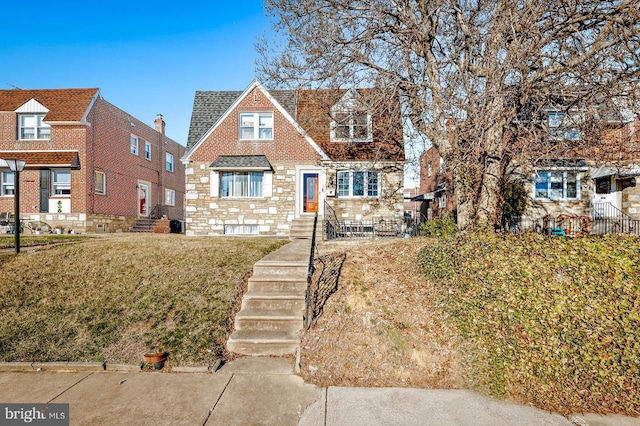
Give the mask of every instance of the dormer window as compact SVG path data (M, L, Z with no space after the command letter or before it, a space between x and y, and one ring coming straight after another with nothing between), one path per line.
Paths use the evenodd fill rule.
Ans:
M332 138L333 141L371 141L372 139L370 128L371 116L365 112L352 111L354 112L338 112L334 114Z
M567 124L573 124L563 111L548 111L548 125L550 134L558 138L570 140L581 140L581 134L578 128L569 126Z
M18 133L20 140L46 140L50 139L50 126L43 121L45 114L18 114L18 122L19 126Z
M357 91L351 89L345 93L343 97L331 108L331 142L371 142L373 139L372 132L372 116L363 105L361 98Z

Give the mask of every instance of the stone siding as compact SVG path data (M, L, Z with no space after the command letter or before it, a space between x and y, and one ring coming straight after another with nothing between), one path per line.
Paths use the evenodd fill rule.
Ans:
M225 234L225 225L258 225L259 235L282 236L288 236L291 223L295 216L296 162L273 163L273 192L271 197L257 198L222 198L218 196L211 196L211 171L209 167L210 162L191 162L186 171L186 236L217 236Z
M22 221L36 221L43 222L53 228L59 225L63 227L65 233L69 233L72 231L75 233L99 233L122 232L128 232L130 228L134 226L138 217L114 215L107 215L91 214L93 215L68 213L66 214L58 214L44 213L36 214L33 213L21 216Z
M334 210L338 219L344 221L350 221L371 220L375 217L379 217L403 219L404 215L404 194L403 190L404 176L400 163L378 164L372 164L354 163L337 163L329 166L327 172L329 176L336 176L338 170L379 170L381 174L381 197L371 198L355 197L349 198L337 197L337 187L335 191L336 196L327 197L326 201ZM333 178L337 186L337 178Z

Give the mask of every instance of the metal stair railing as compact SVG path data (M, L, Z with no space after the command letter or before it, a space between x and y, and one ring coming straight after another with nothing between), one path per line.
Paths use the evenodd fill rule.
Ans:
M592 210L593 223L592 228L592 233L603 234L629 234L640 235L640 220L632 218L610 203L593 203Z

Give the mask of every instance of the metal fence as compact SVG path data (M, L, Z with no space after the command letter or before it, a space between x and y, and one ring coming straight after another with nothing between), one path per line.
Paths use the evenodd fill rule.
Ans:
M540 218L522 217L504 217L500 230L504 232L535 232L550 235L581 236L607 234L629 234L640 235L640 220L633 219L609 203L594 203L591 216L562 214L554 217L548 215Z

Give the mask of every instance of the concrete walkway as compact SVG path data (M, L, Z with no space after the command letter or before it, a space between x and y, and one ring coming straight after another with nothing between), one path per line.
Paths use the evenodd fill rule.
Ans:
M327 426L358 425L530 425L568 426L574 424L564 417L530 407L496 401L467 390L429 390L405 388L350 388L334 387L322 388L306 383L293 372L293 359L248 357L235 360L214 373L183 373L100 371L57 372L49 370L26 372L0 371L0 403L70 403L70 425L297 425ZM611 425L640 426L640 420L618 416L581 416L582 425L599 426Z

